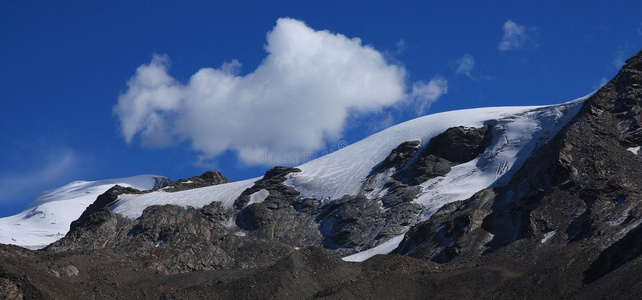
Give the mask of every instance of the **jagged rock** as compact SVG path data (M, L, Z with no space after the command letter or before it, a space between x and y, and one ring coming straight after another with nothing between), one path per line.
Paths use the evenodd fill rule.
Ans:
M482 246L490 235L481 228L484 218L491 212L490 206L495 196L491 189L478 192L468 201L458 201L444 205L441 209L428 220L420 223L410 229L403 240L394 252L418 258L429 259L439 263L446 263L457 257L463 252L475 252L480 253L486 249Z
M322 207L322 210L317 219L321 233L325 236L324 246L331 249L362 247L371 243L382 229L385 223L384 218L384 211L381 209L378 201L374 201L362 196L346 196L342 198L332 201Z
M173 205L153 206L147 207L137 222L115 214L110 210L108 204L113 202L120 193L137 191L116 186L105 193L85 213L82 221L77 223L65 237L47 247L48 252L82 251L102 249L111 249L121 251L130 257L144 262L147 267L166 273L180 273L198 270L207 270L233 268L249 268L270 264L292 251L292 247L276 242L272 242L252 236L236 236L237 228L228 226L234 218L234 210L224 208L220 203L214 202L200 209L178 207Z
M99 196L96 201L89 206L77 220L71 223L70 230L65 237L46 247L45 250L56 251L73 251L95 249L101 249L115 242L119 234L128 227L133 225L133 221L115 214L109 209L109 205L116 201L119 195L126 194L142 194L144 192L128 187L123 187L116 185Z
M577 115L547 143L538 148L506 185L476 195L465 201L446 205L428 220L415 227L406 235L397 252L454 265L468 261L487 261L492 260L515 261L518 265L532 273L559 268L563 275L541 276L542 286L562 285L569 289L577 289L588 283L605 284L602 279L630 262L637 261L641 255L639 220L642 216L642 177L641 158L627 150L628 147L640 146L638 125L642 115L642 51L628 62L616 77L587 100ZM510 283L516 288L527 288L533 283L524 278ZM555 283L555 276L568 278L562 283Z
M492 132L490 124L479 128L464 127L462 126L450 128L444 132L436 136L430 141L426 147L425 152L447 160L453 163L459 164L467 162L474 159L484 152L492 141Z
M315 199L300 199L300 194L295 188L282 184L286 179L286 175L293 172L300 172L298 168L276 167L267 171L263 178L252 187L242 192L235 202L235 207L240 210L236 219L237 226L251 232L254 236L270 240L275 240L299 247L318 245L322 238L315 222L314 216L319 204ZM250 203L253 199L257 202L257 198L261 198L260 202Z
M226 178L219 172L215 171L208 171L199 176L194 176L187 179L180 179L176 181L167 183L159 188L154 189L161 189L167 192L174 192L198 188L221 184L227 183L231 182Z
M125 194L142 194L144 192L128 187L123 187L116 185L97 197L96 201L87 207L87 208L79 218L71 223L70 232L81 227L99 226L108 221L114 218L113 214L108 208L108 206L117 200L118 196Z
M421 209L417 203L403 202L397 203L389 208L382 209L379 199L369 199L363 196L345 196L340 199L335 200L324 205L317 217L320 232L325 238L322 244L325 248L334 249L339 255L345 255L375 246L379 243L387 240L402 233L416 218Z
M0 278L0 295L2 295L2 299L11 300L20 300L24 299L24 296L16 284L9 280L4 278Z
M256 203L248 206L239 212L237 219L237 224L242 228L251 232L253 235L270 240L277 240L284 243L299 247L318 245L322 238L312 215L305 212L298 212L293 206L275 207L270 207L270 203Z
M467 162L475 158L485 151L492 141L492 132L490 124L479 128L457 127L450 128L431 139L425 148L417 154L392 176L395 180L413 185L417 185L435 177L447 175L450 171L452 166Z
M154 177L154 180L155 182L153 187L152 190L157 190L163 188L167 186L171 183L171 180L169 178L165 177Z
M382 162L373 168L373 172L379 173L386 169L392 168L399 169L403 167L409 159L413 157L420 148L421 146L421 141L417 140L408 141L401 144L396 148L392 150L388 157Z
M383 188L387 188L387 193L381 197L381 201L384 207L389 208L404 203L412 202L421 191L420 187L414 186L408 186L407 184L401 183L397 181L392 180L387 183Z
M624 237L617 241L601 252L597 259L593 261L589 269L584 272L585 277L584 280L587 283L591 283L638 257L642 254L642 226L637 226L627 233Z
M292 187L288 186L282 183L287 179L286 175L293 172L301 172L301 169L278 166L267 171L263 177L263 178L256 182L256 184L242 192L240 196L235 200L234 205L237 210L243 209L250 201L251 195L264 189L269 192L269 196L264 201L275 203L272 205L280 205L276 203L280 203L287 206L294 198L298 197L300 193Z

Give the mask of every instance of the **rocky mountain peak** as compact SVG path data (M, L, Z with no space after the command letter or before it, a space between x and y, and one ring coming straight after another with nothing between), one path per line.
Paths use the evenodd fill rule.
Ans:
M642 293L642 129L642 51L631 58L614 79L587 98L561 105L525 109L505 108L500 113L484 111L492 117L478 118L475 111L459 124L451 123L451 115L430 116L396 126L342 151L342 155L353 150L352 161L333 164L333 160L319 160L296 168L277 166L267 171L261 178L232 183L215 171L169 183L150 192L115 185L99 196L72 225L66 236L42 251L31 251L9 246L0 246L0 290L7 294L46 297L87 294L114 298L130 295L133 289L141 298L254 298L269 295L280 298L422 298L428 296L440 298L604 298L639 297ZM142 210L141 214L128 217L115 212L122 202ZM377 161L357 160L369 153ZM340 260L366 261L358 265ZM326 190L341 190L338 196Z

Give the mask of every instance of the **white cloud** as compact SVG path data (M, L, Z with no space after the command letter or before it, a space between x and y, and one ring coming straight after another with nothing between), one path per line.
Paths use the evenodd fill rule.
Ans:
M456 74L462 74L471 77L471 73L473 69L475 64L475 60L473 56L469 54L465 54L464 56L457 61L457 65Z
M69 178L77 166L78 156L73 150L64 148L47 153L41 162L42 167L21 173L15 174L5 174L0 177L0 203L5 203L19 198L23 198L24 194L33 193L33 191L38 191L54 184L60 184Z
M525 26L516 23L508 19L503 26L503 36L498 47L501 52L520 49L526 47L536 47L537 45L530 35L534 30L534 29L527 30Z
M447 80L441 77L435 77L427 83L420 81L414 83L412 90L412 96L415 102L416 106L416 111L417 115L423 115L438 98L447 93L448 89Z
M404 39L399 39L395 44L395 52L396 54L400 54L404 52L407 48L407 45Z
M207 158L213 158L227 150L235 150L245 164L256 164L257 154L266 151L313 151L322 149L327 142L338 140L342 135L346 119L351 112L362 113L374 112L407 99L406 71L403 66L389 63L382 54L370 46L362 44L360 39L324 31L315 31L301 21L286 18L279 19L273 30L267 34L266 57L254 72L238 77L240 63L234 60L217 69L203 68L193 75L187 84L181 84L168 74L168 59L164 56L155 56L150 64L140 66L128 83L128 90L120 96L114 111L119 118L125 140L129 143L138 135L143 145L163 147L181 141L190 141L193 148ZM431 95L433 102L440 94Z

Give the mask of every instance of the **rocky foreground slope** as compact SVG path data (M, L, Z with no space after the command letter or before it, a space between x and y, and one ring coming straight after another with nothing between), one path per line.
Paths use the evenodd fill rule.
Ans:
M166 299L193 298L383 298L626 298L642 296L642 153L637 153L642 145L642 52L632 57L613 80L586 99L552 107L508 109L462 120L456 127L437 116L429 134L418 120L384 141L377 135L360 142L361 150L378 145L386 151L342 152L365 154L340 162L341 151L296 168L274 167L261 178L230 184L217 172L170 184L164 191L143 191L117 186L104 193L73 223L65 237L37 252L7 245L0 247L0 294L10 299L29 298L73 299L156 298ZM391 254L375 256L361 263L341 261L341 257L375 249ZM209 183L188 186L202 179ZM341 167L352 172L333 172ZM410 134L408 128L423 128Z

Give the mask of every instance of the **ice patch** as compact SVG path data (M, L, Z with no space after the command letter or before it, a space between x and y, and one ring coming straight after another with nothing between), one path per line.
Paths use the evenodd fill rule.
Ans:
M250 199L247 205L249 206L250 205L256 203L262 203L269 195L269 191L268 191L265 189L261 189L261 190L254 193L250 195Z
M553 230L555 231L551 231L544 234L544 236L541 241L542 244L546 243L547 241L557 233L557 230Z
M635 147L633 147L626 149L636 155L638 155L639 151L641 147L639 146Z
M114 212L129 218L135 219L141 216L144 209L149 206L170 204L185 207L193 207L198 209L215 201L220 202L227 208L232 208L234 202L243 191L253 185L260 178L255 178L247 180L182 191L170 193L162 192L155 192L139 195L133 195L129 194L121 195L118 199L111 207Z
M391 253L395 249L396 249L403 239L404 238L404 234L395 237L377 246L367 250L348 256L342 258L342 260L350 262L362 262L376 255L383 254L387 254Z

